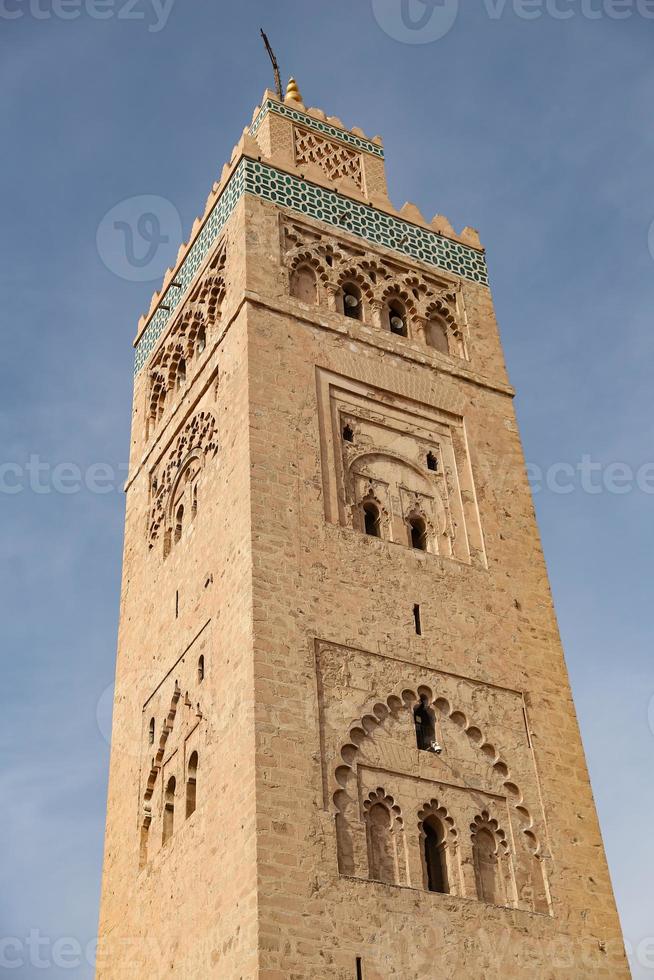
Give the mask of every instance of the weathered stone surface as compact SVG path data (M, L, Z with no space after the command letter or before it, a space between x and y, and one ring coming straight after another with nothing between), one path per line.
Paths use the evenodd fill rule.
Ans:
M365 980L424 976L504 978L629 977L542 555L489 289L353 239L246 194L135 383L116 689L97 976L104 980L126 977L356 979L358 956ZM427 827L442 827L447 893L430 892L425 853ZM425 691L433 708L441 754L418 751L412 709ZM294 159L293 123L278 116L265 120L257 138L271 152ZM370 157L353 171L371 194L386 192L382 160ZM349 158L312 143L312 174ZM349 284L359 291L362 319L346 317L342 290ZM400 316L406 337L391 332L390 315Z

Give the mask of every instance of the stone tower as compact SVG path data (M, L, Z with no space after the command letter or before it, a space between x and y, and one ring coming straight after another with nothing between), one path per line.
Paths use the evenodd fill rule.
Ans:
M416 977L628 977L614 901L556 624L488 282L484 252L474 229L459 233L440 215L428 223L413 204L397 211L387 198L383 143L304 105L294 83L283 102L268 91L138 329L118 660L97 976L108 978L411 980Z

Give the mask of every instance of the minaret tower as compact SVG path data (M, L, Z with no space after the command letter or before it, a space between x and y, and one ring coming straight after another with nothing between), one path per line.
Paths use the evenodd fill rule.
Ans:
M457 234L444 216L427 221L413 203L396 210L387 197L383 142L305 105L293 79L283 101L268 90L138 328L113 735L97 974L100 979L170 977L230 980L408 980L416 977L625 978L629 975L546 574L479 236L470 227Z

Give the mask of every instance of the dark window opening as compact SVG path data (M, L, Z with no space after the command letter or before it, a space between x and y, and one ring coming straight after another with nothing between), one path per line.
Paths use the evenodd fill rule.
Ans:
M171 777L168 781L165 794L162 834L162 844L166 844L168 840L172 837L174 826L174 809L176 782L175 777Z
M177 373L177 387L179 388L185 383L186 379L186 363L184 359L180 359L178 366Z
M389 306L389 323L390 329L393 334L406 337L407 336L406 313L402 304L394 300Z
M343 305L343 311L346 317L362 320L362 310L361 293L359 289L352 284L348 284L343 287L342 297Z
M418 550L427 551L427 533L426 524L423 518L419 517L415 517L410 520L411 544L412 548Z
M363 506L365 531L366 535L381 538L381 524L379 508L373 502L368 502Z
M438 460L436 456L430 451L427 456L427 466L430 471L437 472L438 470Z
M434 751L438 745L436 738L436 729L435 714L429 703L429 697L426 693L420 694L420 700L413 710L417 747L421 751Z
M427 875L427 887L430 892L445 894L449 893L443 829L439 820L433 816L428 818L423 824L424 842L424 856Z
M178 618L179 614L179 591L177 590L175 594L175 618Z
M204 680L205 674L205 660L204 655L200 655L198 662L198 682L200 683Z
M343 440L350 443L354 443L354 432L351 426L348 423L344 428L342 433L343 437Z
M197 797L197 780L198 754L195 750L189 758L186 791L186 818L188 818L195 812Z
M413 608L414 621L416 634L421 637L422 635L421 612L419 604L415 604Z
M149 743L150 745L154 744L155 736L155 719L151 718L149 725Z
M364 980L362 958L358 956L356 958L356 980Z
M197 348L198 354L203 353L206 347L206 331L204 327L201 327L198 333L197 340Z
M180 505L177 510L175 518L175 523L174 540L177 544L180 540L182 535L183 525L184 509L183 505Z

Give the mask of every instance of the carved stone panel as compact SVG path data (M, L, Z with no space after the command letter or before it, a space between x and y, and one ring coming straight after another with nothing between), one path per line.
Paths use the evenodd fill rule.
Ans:
M422 550L464 562L485 565L486 561L463 419L450 413L417 403L318 368L317 375L326 516L329 521L364 531L366 511L373 507L379 519L380 537L406 547L417 547L412 533L418 525L423 536Z
M387 855L384 874L395 868L393 883L421 889L428 886L425 854L425 820L438 827L445 856L448 894L551 915L548 879L549 851L533 753L528 733L522 693L387 657L318 641L316 647L321 753L325 807L334 813L340 874L367 879L378 877L379 853ZM413 711L420 695L426 693L435 713L441 754L418 750ZM370 813L372 803L377 807L372 832ZM387 805L387 818L377 808ZM384 842L381 833L394 834ZM371 859L371 839L376 849Z

